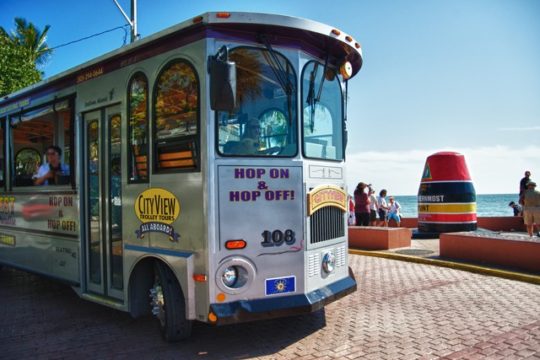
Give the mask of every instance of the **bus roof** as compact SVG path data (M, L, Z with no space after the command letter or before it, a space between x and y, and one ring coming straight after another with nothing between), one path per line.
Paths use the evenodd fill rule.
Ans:
M334 58L352 63L352 77L359 71L362 65L362 54L360 44L349 35L333 27L307 19L273 14L238 12L208 12L117 49L6 96L0 99L0 117L20 110L28 105L27 96L38 97L94 78L174 48L205 37L249 40L259 42L259 35L264 34L270 37L270 42L274 45L290 45L320 56L330 53ZM185 35L185 41L166 41L179 34ZM297 30L291 38L290 28Z

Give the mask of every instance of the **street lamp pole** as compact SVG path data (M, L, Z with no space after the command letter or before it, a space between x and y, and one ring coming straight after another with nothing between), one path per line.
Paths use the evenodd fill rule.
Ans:
M131 0L131 17L128 17L128 16L122 8L120 4L119 4L117 0L113 0L116 5L130 26L131 28L131 33L130 42L132 42L136 41L139 37L139 35L137 29L137 0Z

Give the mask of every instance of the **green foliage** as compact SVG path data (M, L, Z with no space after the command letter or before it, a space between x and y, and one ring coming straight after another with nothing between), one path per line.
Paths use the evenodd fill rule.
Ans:
M4 37L0 36L0 96L4 96L32 84L41 80L42 74L36 67L35 63L31 59L26 49L16 45Z
M9 33L0 26L0 96L4 96L41 80L42 76L42 72L38 70L37 66L45 63L52 51L45 42L47 33L50 27L47 25L42 32L31 23L22 18L15 18L16 30Z
M53 51L47 46L46 39L50 26L47 24L41 32L33 23L25 21L26 19L17 17L15 20L16 29L9 37L13 43L21 46L28 50L28 54L33 62L37 65L44 65ZM5 30L1 29L5 32Z

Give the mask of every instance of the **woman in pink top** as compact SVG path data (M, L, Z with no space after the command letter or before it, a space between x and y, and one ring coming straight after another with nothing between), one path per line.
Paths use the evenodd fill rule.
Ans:
M370 201L368 195L364 190L369 186L361 181L357 186L354 192L355 206L356 226L368 226L370 221Z

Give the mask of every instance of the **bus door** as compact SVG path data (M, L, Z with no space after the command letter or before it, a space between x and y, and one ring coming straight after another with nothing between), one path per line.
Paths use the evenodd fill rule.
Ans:
M121 116L121 105L114 105L84 114L83 121L84 170L85 184L85 194L86 234L85 238L86 266L86 282L88 291L97 294L119 299L123 299L123 258L122 215Z

